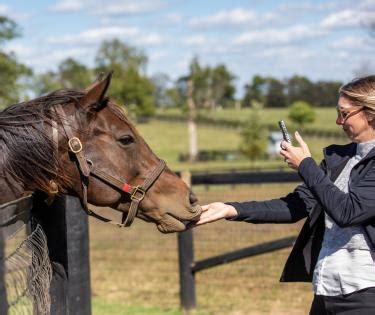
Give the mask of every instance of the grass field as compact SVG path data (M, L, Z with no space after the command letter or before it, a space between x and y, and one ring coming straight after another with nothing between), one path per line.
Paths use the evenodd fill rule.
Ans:
M181 314L179 310L179 299L177 239L175 234L165 235L159 233L153 225L137 220L132 228L120 230L99 222L92 220L90 224L92 290L94 299L93 307L95 315L156 314L164 315ZM278 282L282 268L290 249L286 249L255 257L249 258L203 271L196 275L198 308L194 315L258 315L262 314L283 315L306 314L311 302L312 295L310 284L282 284ZM194 230L195 248L195 256L197 260L258 243L296 234L300 227L300 223L293 225L255 225L244 223L222 221L198 228ZM194 189L202 203L218 200L242 200L255 199L260 200L280 196L291 190L294 185L288 184L268 184L266 185L230 187L226 186L206 188L199 186Z
M242 109L225 109L213 111L208 111L200 110L199 115L203 117L208 117L214 119L241 122L246 122L249 118L253 110L246 108ZM327 108L313 108L316 115L315 121L307 126L308 127L325 130L336 130L337 126L335 125L336 113L335 106ZM275 123L275 127L277 127L277 121L282 119L289 125L291 125L291 121L288 117L288 108L264 108L259 110L259 119L262 124L270 124ZM164 115L176 116L182 115L180 109L169 109L159 112Z
M168 165L175 170L183 170L181 169L196 171L242 169L275 168L280 168L285 167L285 163L279 158L273 159L251 161L247 159L231 161L216 161L191 163L185 162L179 162L179 154L184 153L188 153L188 138L186 125L182 123L178 123L154 121L144 124L138 124L137 127L140 132L156 154L167 161ZM229 129L217 128L210 126L198 126L198 142L200 150L237 150L241 140L239 131L234 129ZM309 137L303 137L308 144L314 158L321 161L322 155L322 148L333 143L343 143L344 139Z

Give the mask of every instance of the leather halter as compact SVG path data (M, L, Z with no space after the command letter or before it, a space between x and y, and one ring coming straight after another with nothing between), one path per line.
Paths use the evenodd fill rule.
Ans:
M128 183L123 179L113 176L98 168L96 168L93 162L85 156L82 143L79 138L74 136L71 126L68 124L64 124L60 118L61 125L68 139L68 143L69 151L74 154L81 177L82 189L82 197L83 209L87 214L105 222L117 225L119 227L127 227L131 225L137 214L138 208L140 203L144 198L148 190L160 176L166 166L166 162L161 159L156 167L141 185L133 186ZM102 216L88 208L87 192L90 176L94 176L110 186L121 192L126 193L130 195L131 203L128 213L122 211L122 219L121 223L116 222ZM65 119L65 114L62 108L56 107L56 112ZM113 209L117 211L121 210Z

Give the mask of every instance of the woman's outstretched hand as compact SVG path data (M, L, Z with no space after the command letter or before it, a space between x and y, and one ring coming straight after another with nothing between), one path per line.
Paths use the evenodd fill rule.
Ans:
M191 228L200 225L216 221L221 219L234 217L238 214L236 210L233 206L225 204L221 202L216 202L205 205L202 206L202 213L198 221L196 221L193 223L189 224L188 228Z
M280 155L284 157L285 162L287 163L289 167L293 169L298 170L299 166L303 159L308 158L306 157L311 157L311 154L309 149L307 145L297 131L296 133L295 131L295 138L297 141L300 147L296 147L285 141L284 140L281 144L281 148Z

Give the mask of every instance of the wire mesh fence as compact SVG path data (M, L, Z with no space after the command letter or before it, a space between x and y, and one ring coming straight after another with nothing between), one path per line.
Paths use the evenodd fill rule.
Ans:
M52 276L52 271L48 253L47 241L44 233L40 225L37 225L33 232L28 235L26 225L22 228L9 239L6 242L5 274L4 272L5 286L7 295L8 311L8 315L30 315L32 314L45 315L50 313L50 304L51 302L49 292L50 283Z

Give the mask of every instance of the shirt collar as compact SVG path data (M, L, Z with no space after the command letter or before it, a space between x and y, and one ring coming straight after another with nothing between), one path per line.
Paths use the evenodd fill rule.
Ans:
M373 140L369 141L360 143L357 144L356 153L356 155L358 155L362 158L366 156L375 146L375 140Z

